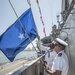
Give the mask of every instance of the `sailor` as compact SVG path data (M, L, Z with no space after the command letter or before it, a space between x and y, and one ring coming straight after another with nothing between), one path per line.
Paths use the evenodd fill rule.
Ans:
M48 52L45 56L45 60L49 66L49 69L51 69L51 66L54 59L56 55L56 52L54 48L54 44L52 42L50 45L50 48Z
M67 56L64 52L65 47L68 45L67 43L59 38L56 38L55 41L56 42L55 45L55 50L57 54L54 59L51 69L50 71L49 69L46 65L45 70L46 72L51 75L67 75L69 66L68 65L68 60Z
M46 56L45 54L45 63L48 67L50 71L51 69L52 63L56 55L56 52L54 48L54 42L52 42L49 46L50 48L47 52ZM45 72L44 71L45 75L49 75L47 74L49 73Z

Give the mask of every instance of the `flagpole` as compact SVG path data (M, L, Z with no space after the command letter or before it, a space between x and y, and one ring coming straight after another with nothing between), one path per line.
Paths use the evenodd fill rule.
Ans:
M10 4L17 18L20 23L21 26L28 37L28 38L30 41L30 42L34 48L36 52L37 52L37 51L31 40L26 31L24 27L17 14L10 0L7 1L10 3Z

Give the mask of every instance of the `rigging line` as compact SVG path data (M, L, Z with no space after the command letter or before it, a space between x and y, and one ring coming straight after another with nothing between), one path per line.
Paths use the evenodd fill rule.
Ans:
M28 3L31 9L31 3L30 0L27 0ZM40 38L39 33L37 38L38 40L39 42L40 40ZM41 49L39 49L37 50L41 51ZM38 33L38 31L36 32ZM31 11L32 11L33 10L31 10ZM33 15L33 14L32 13L32 15ZM33 19L34 19L34 18L33 17ZM38 44L37 43L37 45L38 45ZM41 46L41 45L40 44L40 46Z
M42 16L41 9L39 3L39 2L40 1L36 0L36 4L37 3L40 14L40 18L43 26L43 30L45 37L46 35L45 27L44 24L45 26Z
M23 25L18 16L10 0L7 1L10 3L10 4L17 18L20 23L21 26L28 37L28 38L30 41L30 42L34 48L36 52L37 52L37 51L32 42L25 29L23 26Z
M27 0L28 3L31 9L33 8L31 8L31 4L30 0ZM38 34L38 29L37 32ZM33 22L35 23L35 21ZM31 11L32 13L32 10ZM32 15L33 17L33 14ZM34 20L34 17L33 18ZM35 25L36 25L37 24L35 24ZM37 26L36 27L37 29Z
M27 0L27 2L29 5L31 9L33 9L31 8L31 3L30 0ZM37 30L37 34L38 34L38 30ZM36 29L37 29L37 26L36 26ZM34 15L32 14L32 16ZM33 19L35 18L33 17ZM35 20L34 23L35 23ZM31 11L32 12L32 10ZM36 24L35 25L36 25Z
M36 2L38 6L40 14L41 15L42 15L40 7L39 2L40 1L36 0Z
M27 0L28 5L29 3L29 5L31 9L31 4L30 0ZM38 41L40 41L39 37L39 33L37 37ZM38 49L39 51L41 50L39 49ZM38 34L38 29L37 32ZM31 15L33 16L33 14ZM35 23L35 21L33 22ZM32 13L32 10L31 11ZM35 18L33 18L33 19L34 19ZM35 25L36 25L37 24L35 24ZM36 26L36 28L37 28L37 27Z
M31 4L30 0L27 0L28 3L31 9L33 8L31 8ZM37 39L39 37L38 30L37 31L38 36ZM37 25L36 28L37 30ZM35 21L33 22L35 23ZM32 10L31 11L32 13ZM33 17L33 14L32 15ZM33 18L34 20L34 17ZM35 24L35 25L36 25L37 24Z
M50 16L51 16L52 26L53 26L53 0L51 0L51 2L50 2L50 0L48 0L49 10L51 9L51 11L50 11ZM50 6L52 4L52 6ZM52 13L51 13L52 10ZM52 3L50 4L50 3ZM51 8L50 8L51 7Z

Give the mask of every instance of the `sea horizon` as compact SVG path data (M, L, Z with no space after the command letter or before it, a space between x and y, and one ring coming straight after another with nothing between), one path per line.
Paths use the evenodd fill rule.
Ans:
M17 54L14 60L14 61L18 60L22 58L28 58L32 57L37 56L37 54L35 50L27 50L29 51L26 50L25 52L25 50ZM4 55L2 51L0 51L0 64L2 64L10 62L6 56Z

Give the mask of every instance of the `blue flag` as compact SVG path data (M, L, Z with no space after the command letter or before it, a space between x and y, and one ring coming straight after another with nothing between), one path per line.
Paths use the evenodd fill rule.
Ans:
M17 54L22 51L26 48L28 44L36 38L38 34L37 35L37 31L33 18L32 13L30 7L27 11L22 14L19 18L20 20L23 25L22 27L19 21L19 20L16 20L14 24L9 27L0 37L0 48L2 51L11 62L12 62ZM27 34L25 32L26 29ZM31 41L29 40L30 37ZM28 34L28 36L26 35ZM29 36L29 38L27 37Z

